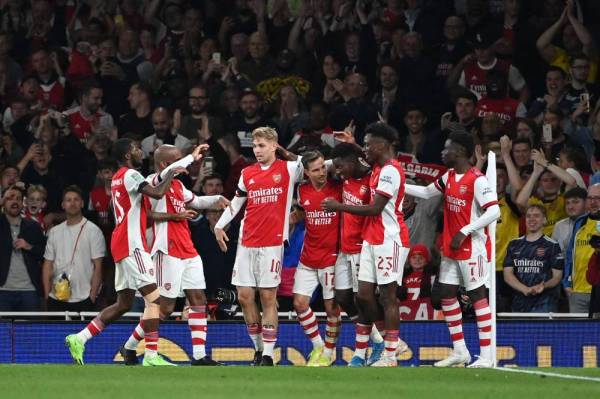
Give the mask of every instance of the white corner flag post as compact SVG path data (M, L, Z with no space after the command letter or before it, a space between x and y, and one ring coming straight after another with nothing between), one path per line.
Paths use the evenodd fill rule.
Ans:
M496 342L497 332L496 307L496 220L490 224L488 229L491 240L491 254L489 286L489 304L491 312L492 321L491 343L492 363L495 367L497 364ZM496 182L497 178L496 171L496 153L489 151L487 159L487 166L486 177L492 190L496 191Z

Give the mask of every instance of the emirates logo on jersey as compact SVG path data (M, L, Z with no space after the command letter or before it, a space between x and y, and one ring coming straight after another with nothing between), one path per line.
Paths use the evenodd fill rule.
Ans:
M536 255L539 257L543 257L545 254L545 248L543 247L538 247L536 251Z
M165 283L164 286L164 287L168 292L171 288L171 283Z
M459 190L459 191L461 194L465 194L467 192L468 188L466 185L460 185Z
M364 185L361 185L359 189L360 194L363 195L367 192L368 188Z
M275 183L279 183L281 181L282 175L279 173L275 174L274 175L273 173L272 178Z

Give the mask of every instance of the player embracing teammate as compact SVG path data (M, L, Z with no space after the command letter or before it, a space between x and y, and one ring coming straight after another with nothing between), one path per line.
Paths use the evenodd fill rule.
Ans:
M438 195L444 195L444 219L442 260L440 268L439 281L442 309L450 333L454 348L449 357L434 364L437 368L459 365L468 365L472 360L465 343L462 327L462 312L457 299L458 287L462 286L466 289L475 310L479 336L480 357L468 367L494 367L491 350L492 318L485 287L490 272L491 250L492 241L488 231L488 226L501 216L496 193L482 173L470 163L474 150L473 137L465 132L454 132L449 136L442 154L443 163L450 169L440 178L426 187L406 185L406 194L425 199Z
M273 352L277 337L278 316L276 294L281 278L283 243L288 234L289 211L293 194L294 185L301 179L303 172L301 157L294 161L284 161L276 158L278 143L277 131L269 127L259 127L252 132L253 152L258 162L243 169L240 178L235 196L215 226L215 235L222 250L226 251L228 238L224 230L225 226L230 223L245 203L246 207L240 230L240 234L231 283L237 287L238 297L243 313L249 335L255 347L254 365L273 366ZM262 318L255 299L257 289L262 307Z

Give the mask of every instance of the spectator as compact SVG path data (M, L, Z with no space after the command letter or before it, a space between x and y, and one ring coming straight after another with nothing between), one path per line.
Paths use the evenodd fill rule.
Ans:
M589 211L575 220L572 236L566 251L565 266L565 271L562 283L568 298L569 304L569 309L571 313L588 313L590 302L591 287L586 278L587 269L591 258L594 253L594 249L590 244L590 238L598 234L598 220L600 220L600 185L596 184L589 187L587 198L587 207Z
M459 85L470 90L479 98L483 97L486 93L486 88L485 83L487 72L493 69L498 69L508 76L508 83L511 89L519 94L519 99L523 104L527 103L529 96L529 90L525 81L519 70L508 62L497 59L494 48L494 44L498 38L490 29L477 31L474 35L473 44L475 54L470 54L464 57L456 66L449 76L448 83L450 88L458 81Z
M45 238L39 224L21 217L23 208L24 190L13 184L3 192L2 201L3 212L0 216L0 243L2 256L0 258L0 311L39 311L42 288L40 279L41 273L41 264Z
M525 214L527 230L526 235L511 241L508 247L504 264L504 278L507 284L512 287L515 292L512 303L512 311L524 313L543 313L556 312L558 308L559 286L563 273L564 261L559 244L543 234L543 228L545 224L545 208L539 205L529 205Z
M93 213L93 219L104 234L105 240L108 245L112 233L113 223L111 216L110 206L111 198L111 183L112 177L118 169L117 163L111 159L105 159L98 162L96 179L97 183L90 192L89 199L88 210Z
M269 54L269 44L267 36L263 33L259 32L254 32L249 38L249 59L240 62L239 67L239 72L247 77L254 88L258 83L275 75L276 64L274 60Z
M290 142L287 149L296 154L311 150L318 150L324 154L328 154L336 144L333 131L328 121L328 108L326 103L316 101L312 103L310 107L309 118L309 124L305 127L295 133Z
M508 96L508 88L506 76L504 73L497 70L490 70L486 76L486 95L477 102L476 116L483 119L486 115L493 114L497 115L502 125L513 127L517 117L521 118L525 117L527 111L523 103Z
M551 66L546 73L545 86L546 84L546 92L543 97L539 97L534 100L530 106L528 113L528 117L535 118L540 121L544 110L548 108L557 106L564 111L569 111L570 106L565 99L565 95L567 87L567 73L562 69L555 66Z
M354 73L349 75L345 78L343 89L340 91L343 98L343 103L335 104L332 107L330 117L331 126L335 130L342 130L352 121L356 126L357 142L362 143L364 129L368 124L377 121L376 109L373 104L367 100L366 95L368 91L367 81L364 75Z
M153 64L146 60L143 50L139 47L139 34L135 31L130 29L126 29L120 32L118 39L118 43L116 69L120 69L124 80L130 84L139 81L150 81L153 73Z
M173 119L169 111L162 107L156 107L152 113L153 134L142 140L141 147L145 157L150 157L159 146L163 144L170 144L174 145L184 152L190 147L190 141L185 137L178 133L177 129L174 125Z
M16 166L10 165L6 165L2 170L0 174L0 195L4 195L4 194L8 188L20 182L21 182L20 173L21 175L20 169Z
M557 222L554 227L552 235L552 239L558 242L563 253L565 256L568 244L571 240L574 225L576 220L586 212L586 203L587 193L586 189L579 187L575 187L565 193L565 210L567 217Z
M450 72L461 59L466 56L469 50L464 39L465 29L464 21L459 16L450 16L445 20L443 30L444 42L434 47L434 52L437 65L435 74L436 78L446 80Z
M51 107L57 110L63 110L65 103L65 78L59 75L56 70L56 66L52 64L48 51L44 48L40 48L31 54L31 63L34 76L38 80L41 89L38 93L38 99L42 101L45 107Z
M151 113L152 111L152 89L146 82L137 82L132 85L129 90L129 94L127 98L131 111L121 115L119 118L118 126L119 136L122 136L128 133L133 133L142 137L147 137L153 130Z
M432 111L432 102L436 100L430 96L433 81L435 74L433 62L424 53L424 47L422 35L416 32L409 32L403 36L403 51L405 56L398 63L399 88L406 103L418 105L428 111Z
M41 185L30 185L27 190L22 217L24 219L34 221L38 223L45 234L46 230L45 221L47 190Z
M278 97L278 111L277 116L274 121L278 128L279 141L282 146L287 147L292 138L294 133L308 126L309 122L309 116L304 107L300 96L293 85L285 85L279 90Z
M400 316L402 320L432 320L434 317L434 311L431 302L431 291L434 280L437 273L431 263L429 251L427 246L423 244L415 244L411 246L403 278L402 285L398 287L398 299L400 299Z
M465 89L460 89L453 95L454 109L454 117L450 111L442 115L440 127L442 131L446 136L455 131L466 131L476 135L478 131L476 112L477 97L470 91Z
M523 210L529 205L537 204L545 208L546 212L545 217L546 223L543 234L551 236L555 224L566 216L564 194L560 193L561 183L565 183L567 191L576 186L576 180L562 168L547 161L541 151L533 150L530 158L534 161L533 173L517 196L516 202ZM539 178L538 195L532 195L532 194Z
M570 115L574 113L579 105L582 101L582 95L588 96L587 103L584 107L584 112L579 115L581 119L582 124L586 124L590 113L591 104L595 104L598 99L597 87L587 82L590 72L591 62L589 57L583 54L576 54L571 57L570 77L571 76L570 82L566 87L566 91L564 100L567 106L566 113Z
M404 122L408 135L401 137L398 147L399 151L413 155L420 163L432 163L441 164L441 153L443 149L443 139L436 131L426 131L427 119L425 112L421 107L408 105L406 108L406 112L404 116Z
M106 244L101 231L96 225L85 218L82 213L84 203L81 191L77 186L68 186L63 193L62 206L66 214L66 221L54 227L50 230L44 256L44 261L42 270L44 293L48 311L92 311L98 296L102 280L102 262L106 252ZM61 283L69 286L65 291L59 289Z
M384 121L399 130L402 125L401 116L403 112L403 108L405 104L402 93L398 87L399 78L395 67L390 63L382 63L379 69L379 81L381 88L373 97L372 101L375 105L377 111L382 117Z
M595 82L597 74L597 51L590 33L574 14L574 1L569 0L558 20L547 29L537 40L536 46L541 56L548 64L559 67L566 72L571 72L571 57L575 54L581 52L587 55L596 57L595 62L590 65L588 80L591 83ZM562 29L562 41L564 49L552 44L553 39Z
M252 138L251 134L254 129L261 126L269 125L267 119L263 116L262 107L262 101L258 93L250 90L247 90L242 93L240 100L239 107L241 108L242 114L232 122L231 130L235 132L240 141L241 150L243 155L249 157L253 157L252 148Z
M317 83L316 87L321 87L322 91L317 91L322 97L323 101L328 104L336 103L341 101L341 93L344 86L341 73L342 71L341 62L334 53L324 55L322 62L322 69L323 75L322 82ZM314 93L311 97L318 97Z
M594 247L595 251L590 260L588 265L587 280L592 287L591 297L590 302L590 317L596 319L600 318L600 258L598 255L598 246Z
M402 210L404 214L405 223L409 231L409 239L412 245L421 243L433 250L435 247L435 242L437 234L436 228L432 228L432 226L437 226L440 219L440 209L441 197L437 196L427 200L420 199L406 195L402 204ZM414 184L414 181L407 179L407 183Z
M23 155L23 152L19 145L16 142L14 138L10 132L0 131L0 170L6 165L12 164L16 164L20 160Z
M52 158L48 146L44 144L32 144L28 151L18 165L21 172L21 179L27 185L35 184L44 186L49 191L47 200L48 210L53 212L59 209L60 197L60 193L56 191L61 189L61 182L56 169L49 166Z
M208 122L208 131L213 138L218 139L223 135L223 128L221 119L209 113L210 99L205 87L197 84L190 88L188 94L188 105L191 113L183 116L180 133L191 140L196 140L200 143L206 142L208 138L199 136L199 134L202 130L204 121Z
M522 137L518 137L512 142L511 153L512 157L517 168L520 169L530 164L531 160L532 142L529 138Z
M91 81L84 84L80 91L80 105L70 109L63 113L67 116L71 133L84 143L91 135L100 129L110 131L114 125L112 116L101 110L103 92L101 86L95 82Z

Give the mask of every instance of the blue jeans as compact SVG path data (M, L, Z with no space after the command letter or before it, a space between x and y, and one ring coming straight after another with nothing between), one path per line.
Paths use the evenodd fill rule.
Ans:
M0 290L0 311L28 312L33 311L39 311L41 300L36 291L10 291Z

